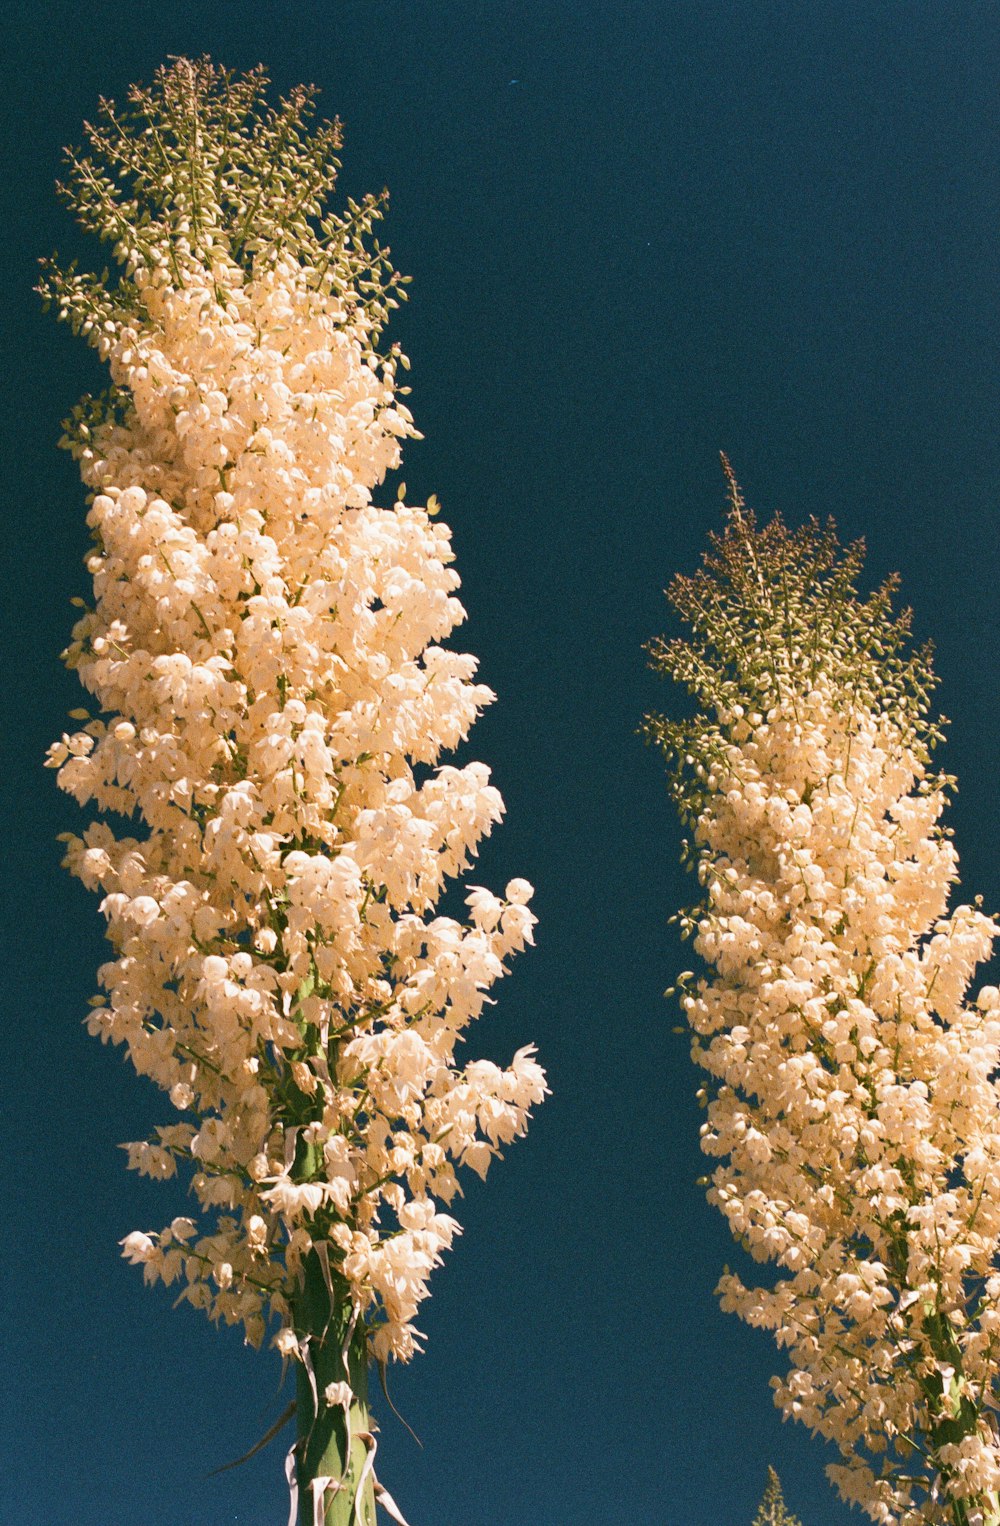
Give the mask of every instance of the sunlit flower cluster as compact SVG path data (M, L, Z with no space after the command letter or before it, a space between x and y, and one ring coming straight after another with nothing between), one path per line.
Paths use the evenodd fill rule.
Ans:
M101 970L89 1031L126 1048L135 1068L168 1094L176 1116L127 1153L134 1169L164 1179L186 1163L202 1218L177 1218L161 1232L129 1234L125 1254L192 1304L262 1340L269 1313L284 1322L283 1350L295 1354L290 1305L305 1255L317 1245L363 1315L375 1358L410 1357L429 1275L459 1228L448 1212L462 1164L480 1173L520 1133L546 1086L529 1047L506 1066L456 1060L456 1047L512 955L532 940L531 886L514 879L502 896L472 888L464 920L435 913L447 882L466 869L504 807L484 765L442 763L493 696L475 677L476 660L441 645L462 619L449 532L430 509L371 498L415 430L397 382L399 352L377 353L376 342L394 287L363 239L374 209L315 227L315 200L331 180L328 143L313 155L322 170L293 207L287 184L300 184L304 146L302 97L283 108L295 132L270 119L255 182L252 131L235 119L247 84L183 62L159 76L156 97L135 93L140 127L93 134L104 168L77 160L72 199L85 223L113 241L124 276L91 289L74 272L49 272L46 292L107 360L114 385L110 399L79 409L68 438L91 496L93 604L80 615L66 659L96 703L49 753L61 787L104 814L67 842L67 866L100 895L114 956ZM224 135L194 121L203 158L184 141L155 173L124 163L139 191L162 200L147 223L116 193L125 154L156 148L140 124L189 111L191 101L233 115L225 143L246 141L245 184L220 153Z
M966 996L976 964L988 957L998 927L973 905L948 909L958 858L941 821L948 782L930 771L924 697L932 679L925 657L912 658L907 699L901 626L890 618L885 595L859 601L828 533L813 526L794 536L778 522L758 532L734 485L729 525L705 572L671 590L697 637L658 646L656 662L697 691L705 709L695 721L650 723L670 757L672 786L688 820L703 898L684 924L711 975L682 977L682 1001L694 1034L693 1057L710 1075L701 1145L719 1163L708 1192L753 1260L778 1268L760 1287L729 1271L719 1284L723 1307L772 1332L789 1357L789 1371L773 1381L778 1406L839 1446L845 1461L828 1469L840 1492L883 1526L991 1526L1000 1520L1000 1450L995 1422L1000 1331L1000 992L991 986Z

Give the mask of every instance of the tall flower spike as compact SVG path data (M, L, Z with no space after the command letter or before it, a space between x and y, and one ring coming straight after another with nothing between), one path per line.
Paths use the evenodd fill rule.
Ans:
M1000 1446L994 1420L1000 1340L1000 991L985 986L971 1002L966 995L976 964L988 956L998 927L974 906L948 907L958 859L941 818L950 779L930 769L930 750L941 734L929 708L934 680L928 653L908 650L908 619L891 612L891 584L865 599L855 591L863 547L839 548L831 526L788 530L779 518L759 529L725 463L731 491L728 522L694 577L674 579L668 594L690 634L651 646L653 667L682 683L696 703L692 720L648 719L647 736L661 747L703 892L681 923L710 973L682 978L682 1003L693 1031L693 1060L709 1074L701 1147L718 1163L708 1193L751 1258L778 1268L760 1287L729 1271L719 1284L723 1307L772 1332L789 1357L789 1371L772 1382L778 1407L838 1445L844 1461L827 1469L839 1492L884 1526L995 1526L1000 1520Z
M787 1510L779 1477L775 1469L768 1465L766 1488L752 1526L802 1526L801 1521Z
M278 1349L299 1364L297 1482L309 1522L315 1497L327 1523L375 1519L366 1387L369 1360L408 1359L418 1347L417 1308L459 1224L447 1213L463 1163L483 1175L547 1090L530 1046L507 1065L456 1062L456 1047L512 955L532 940L531 886L514 879L502 896L472 888L465 921L434 913L448 880L463 872L504 808L483 764L442 762L494 695L475 679L476 660L440 645L463 618L448 528L403 499L377 508L372 495L415 430L396 378L405 357L378 344L402 283L371 236L379 198L330 212L340 129L312 123L313 91L303 88L271 107L261 70L243 76L180 59L88 129L89 153L72 154L65 196L85 227L113 246L118 275L96 278L46 265L41 292L110 365L112 391L79 407L65 436L91 497L93 603L78 621L65 659L95 699L93 718L50 750L59 784L82 804L137 821L134 836L103 818L67 840L66 865L101 896L114 956L102 968L89 1031L118 1045L170 1098L176 1117L128 1149L130 1166L160 1179L188 1167L200 1215L126 1237L125 1255L217 1321L242 1325L255 1346L276 1316Z

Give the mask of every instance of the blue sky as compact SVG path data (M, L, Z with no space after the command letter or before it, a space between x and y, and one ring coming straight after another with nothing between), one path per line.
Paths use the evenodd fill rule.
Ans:
M671 701L645 668L641 646L668 622L661 590L676 569L690 569L723 510L718 451L725 448L757 510L836 516L844 537L867 536L872 580L898 569L919 635L934 637L959 791L953 814L966 891L1000 908L996 846L997 241L1000 26L995 6L974 0L832 3L355 0L39 3L7 12L8 71L1 113L10 193L2 254L7 333L6 781L8 788L4 1159L8 1162L1 1519L41 1526L283 1526L288 1511L279 1444L220 1479L205 1475L247 1448L285 1406L275 1356L250 1354L119 1261L116 1241L184 1210L185 1194L134 1178L116 1147L164 1118L166 1104L80 1027L104 948L95 901L61 871L55 835L79 820L40 763L79 693L58 662L83 580L84 494L57 443L60 421L83 391L104 385L95 358L41 312L31 291L39 254L88 252L53 193L62 144L76 140L100 93L115 98L172 54L208 54L231 68L264 63L280 89L310 79L345 125L344 193L390 186L389 243L414 284L395 331L413 361L413 408L426 440L408 447L404 474L411 502L437 492L453 530L469 621L459 636L500 698L473 732L471 752L491 765L509 811L471 878L496 887L521 874L537 885L538 949L520 958L469 1048L498 1059L536 1041L554 1091L523 1140L458 1207L465 1230L422 1316L427 1352L393 1377L393 1399L424 1442L420 1450L383 1405L380 1474L414 1526L749 1526L771 1461L805 1526L842 1526L849 1518L824 1480L822 1445L779 1421L767 1385L780 1360L767 1339L717 1311L712 1288L735 1249L698 1188L696 1077L663 992L685 960L666 919L690 893L657 759L635 737L643 712Z

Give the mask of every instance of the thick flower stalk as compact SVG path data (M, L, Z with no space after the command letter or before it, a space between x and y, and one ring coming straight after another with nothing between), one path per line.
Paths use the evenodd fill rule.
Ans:
M113 245L117 279L46 267L42 292L109 363L112 390L78 408L66 436L91 495L93 601L78 620L66 658L96 702L49 753L62 789L110 816L67 838L67 866L101 895L114 957L101 968L89 1031L126 1048L135 1068L169 1094L174 1116L149 1140L128 1145L129 1165L158 1179L189 1167L197 1213L125 1239L125 1255L217 1321L241 1325L256 1346L276 1315L278 1347L299 1366L298 1476L304 1521L373 1521L366 1367L417 1350L416 1310L459 1225L447 1212L462 1164L483 1175L546 1091L530 1047L508 1065L457 1061L456 1048L511 956L532 939L531 886L514 879L502 896L472 888L464 921L434 911L449 880L463 872L504 808L484 765L443 763L493 694L475 679L476 660L440 645L462 619L449 532L428 508L371 499L414 427L396 379L404 357L377 344L401 281L370 236L377 200L329 213L339 129L312 125L310 90L269 108L260 71L241 77L183 59L131 94L124 113L104 102L86 156L71 155L67 198L85 227Z
M768 1465L766 1488L752 1526L803 1526L798 1517L790 1513L785 1504L782 1487L776 1470Z
M755 525L731 476L729 521L698 575L675 579L668 594L691 634L653 645L653 665L681 682L695 699L693 720L650 719L649 736L663 747L703 889L702 903L681 920L710 974L681 980L696 1062L710 1075L701 1145L718 1161L708 1193L753 1259L776 1267L759 1287L728 1271L720 1285L723 1307L772 1333L789 1358L788 1374L772 1381L778 1407L837 1444L845 1460L827 1470L842 1494L883 1526L995 1526L1000 1520L1000 1452L995 1419L1000 1332L1000 995L992 986L966 996L976 964L988 956L998 927L974 906L947 904L957 878L957 854L941 821L949 780L930 768L930 748L940 735L927 702L933 682L928 653L907 654L907 619L892 616L890 587L864 599L855 590L862 549L839 550L831 529Z

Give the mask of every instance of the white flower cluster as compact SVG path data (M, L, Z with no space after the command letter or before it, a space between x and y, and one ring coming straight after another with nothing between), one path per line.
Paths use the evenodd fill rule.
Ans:
M373 1356L408 1358L415 1348L414 1317L432 1270L459 1227L447 1213L460 1163L480 1172L520 1133L546 1085L529 1047L508 1066L456 1062L456 1046L510 957L532 939L531 886L514 879L503 897L473 888L467 921L434 914L447 880L463 872L504 808L483 764L441 765L493 695L475 679L476 660L439 645L462 619L448 529L419 506L375 507L371 496L415 429L396 387L396 358L374 355L372 318L358 289L321 271L299 249L237 258L218 229L193 255L175 228L161 243L119 245L133 300L89 332L112 369L114 404L78 427L72 446L91 493L93 605L77 622L67 659L96 701L96 714L50 750L61 787L112 816L67 839L67 866L101 896L115 958L103 966L89 1030L126 1048L136 1068L168 1093L179 1117L127 1151L132 1167L159 1178L190 1161L194 1195L214 1220L208 1234L184 1217L157 1234L130 1234L124 1250L149 1279L181 1284L181 1297L261 1341L269 1311L286 1322L305 1255L317 1244L369 1325ZM113 819L131 815L142 829L124 836Z
M973 906L947 910L958 858L940 822L946 781L931 775L912 721L887 706L860 704L844 684L824 677L823 642L834 657L836 639L826 632L816 662L759 681L746 705L721 703L686 760L699 773L693 835L704 899L687 926L712 976L681 981L697 1062L712 1075L702 1147L719 1160L708 1193L752 1257L781 1269L763 1288L727 1272L720 1285L723 1307L773 1334L790 1359L790 1371L773 1385L780 1409L839 1445L846 1462L828 1469L840 1492L883 1526L994 1526L1000 1519L1000 1447L996 1425L1000 1315L1000 991L984 987L971 1005L965 996L975 967L990 951L998 926ZM807 613L808 593L783 534L769 544L739 517L739 503L728 546L766 582L782 567ZM737 590L729 605L734 632L748 608Z

